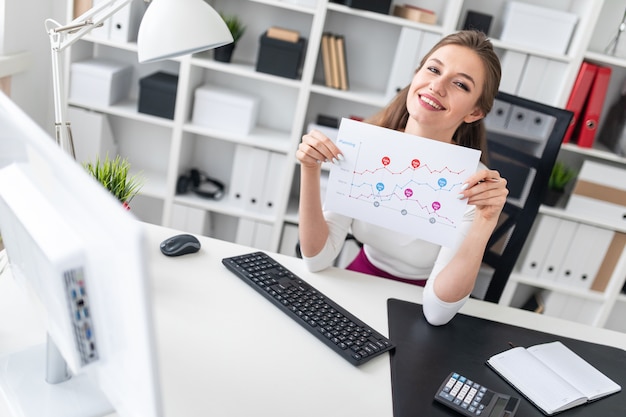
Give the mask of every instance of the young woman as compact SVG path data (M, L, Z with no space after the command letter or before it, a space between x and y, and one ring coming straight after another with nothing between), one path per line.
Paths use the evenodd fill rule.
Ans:
M473 288L488 240L496 225L507 196L506 180L496 171L489 170L482 162L477 172L470 177L458 197L467 199L468 204L460 230L461 237L454 247L443 247L409 236L390 232L385 229L335 213L323 211L320 195L321 161L339 162L343 157L340 149L328 138L317 130L303 136L296 155L301 164L300 218L299 233L302 255L309 269L315 272L330 266L339 253L349 230L363 245L363 249L348 269L425 286L422 306L426 319L433 325L445 324L453 317L466 301ZM409 86L400 91L391 104L366 122L438 141L480 149L485 156L485 130L482 120L491 108L500 83L501 67L491 43L484 34L474 31L462 31L447 36L438 42L423 59Z

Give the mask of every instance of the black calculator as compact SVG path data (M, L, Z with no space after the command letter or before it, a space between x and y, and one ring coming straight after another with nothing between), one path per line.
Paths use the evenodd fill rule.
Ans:
M513 417L517 410L519 403L519 399L508 395L496 392L456 372L451 372L443 382L435 395L434 399L439 402L449 407L466 416L497 417Z

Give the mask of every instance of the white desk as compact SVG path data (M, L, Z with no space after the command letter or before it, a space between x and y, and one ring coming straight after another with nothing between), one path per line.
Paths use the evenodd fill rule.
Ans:
M177 258L163 257L158 248L160 241L178 232L146 224L149 237L155 316L165 416L250 416L257 415L288 416L354 416L362 409L365 416L392 417L392 406L389 358L386 354L358 367L351 365L302 328L246 284L223 267L221 258L248 252L254 249L201 237L203 247L199 253ZM273 254L277 260L382 333L388 335L386 300L391 297L419 303L422 293L419 287L342 270L332 269L316 274L307 272L299 259ZM626 334L588 326L470 299L461 312L470 315L626 349ZM0 278L0 355L34 344L43 343L45 336L43 328L12 281L5 276ZM5 404L0 404L0 416L8 415Z

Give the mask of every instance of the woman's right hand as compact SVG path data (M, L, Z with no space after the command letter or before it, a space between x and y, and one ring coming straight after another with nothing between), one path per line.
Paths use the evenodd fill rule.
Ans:
M339 149L329 138L319 131L315 129L304 135L296 153L296 157L303 167L316 168L320 166L322 162L329 161L335 163L338 161L343 159L343 155Z

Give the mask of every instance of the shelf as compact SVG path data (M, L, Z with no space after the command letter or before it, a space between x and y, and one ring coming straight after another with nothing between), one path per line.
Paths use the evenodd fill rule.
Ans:
M534 56L541 57L555 61L570 64L575 58L571 56L567 55L556 55L552 53L539 49L535 49L517 45L502 41L498 39L492 39L492 43L495 49L503 49L521 53Z
M291 148L291 137L289 133L261 127L255 127L250 134L244 136L217 129L213 129L188 123L184 127L185 132L193 133L204 136L211 137L230 142L243 144L251 146L265 149L281 153L288 153Z
M350 89L346 91L331 88L317 84L311 86L311 91L318 94L330 97L338 98L343 100L350 101L357 103L369 105L377 107L384 107L389 101L389 100L384 93L374 91L363 86L355 85L350 85Z
M5 55L0 55L0 78L12 76L27 71L33 64L33 55L29 52L20 52L15 54Z
M176 203L213 212L235 217L246 218L267 223L276 223L276 215L270 215L247 210L231 203L229 195L225 195L221 200L213 200L196 196L192 194L186 194L182 195L176 195L173 202Z
M170 128L174 127L174 121L172 120L137 112L138 104L138 100L127 99L110 106L97 106L87 103L74 100L69 100L70 105L87 109L115 116L123 117L129 119L160 126Z
M101 45L132 52L137 53L137 42L125 42L115 41L103 38L98 37L91 34L84 37L81 41L91 42L98 45Z
M600 52L589 51L585 53L584 57L589 60L599 64L609 65L619 67L626 67L626 58L608 55Z
M594 218L570 213L563 209L542 205L539 209L539 213L556 217L581 223L583 223L622 233L626 233L626 225L620 225L613 223L609 223L600 218Z
M199 67L235 75L285 86L297 89L302 85L302 81L298 79L293 79L277 76L256 71L256 66L252 63L237 61L233 61L229 63L223 63L201 55L195 55L191 60L192 65ZM208 55L210 53L204 53Z
M561 149L563 150L598 159L626 165L626 157L623 157L611 152L599 149L593 148L588 148L580 147L575 144L570 143L566 143L561 145Z
M273 0L248 0L255 3L268 5L274 7L300 12L308 14L314 14L316 9L303 5L299 5L295 3L290 3L286 0L281 1Z
M584 299L592 301L604 302L606 298L605 294L587 289L571 287L545 280L527 277L518 273L512 273L509 280L522 284L528 285L534 287L550 290Z
M390 14L388 15L370 11L357 9L336 3L328 3L327 9L331 11L373 20L393 25L410 27L435 33L443 34L444 31L442 26L437 24L426 24L395 16Z

